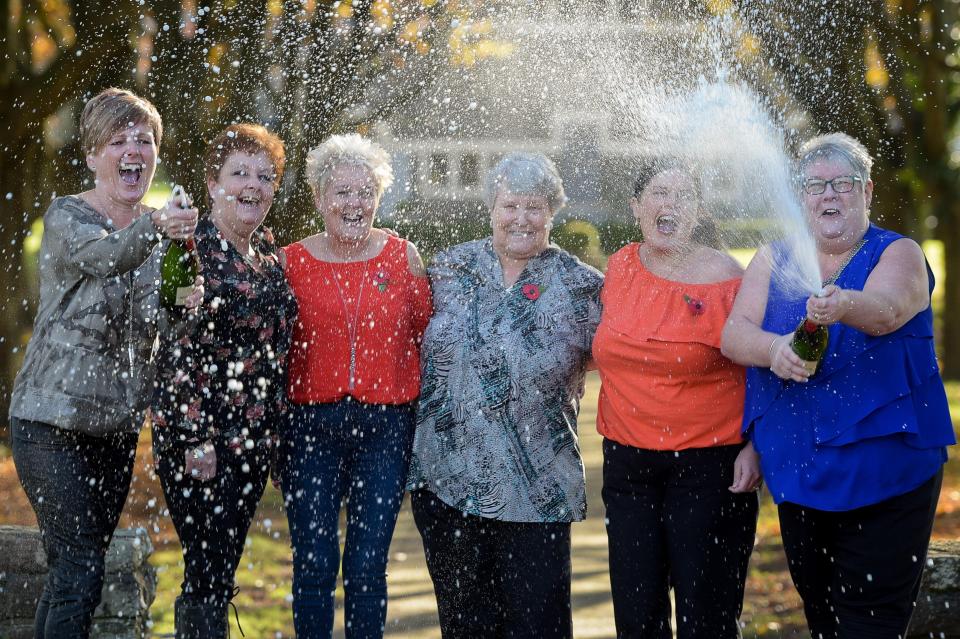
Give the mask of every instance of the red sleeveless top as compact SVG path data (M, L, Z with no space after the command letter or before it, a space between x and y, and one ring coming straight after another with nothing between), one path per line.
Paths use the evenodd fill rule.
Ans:
M345 263L329 262L317 259L299 242L286 247L287 277L299 304L299 314L293 330L293 342L290 348L288 394L294 403L332 403L349 396L366 403L391 404L407 403L417 398L420 388L419 354L422 337L432 312L432 301L428 277L415 277L409 270L406 240L390 236L379 255L367 261Z

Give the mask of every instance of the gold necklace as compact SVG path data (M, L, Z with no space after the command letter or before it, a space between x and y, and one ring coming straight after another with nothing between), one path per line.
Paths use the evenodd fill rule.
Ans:
M823 286L834 284L844 270L863 246L866 242L866 238L861 238L859 242L850 250L847 256L838 268L834 271L832 275L823 281Z

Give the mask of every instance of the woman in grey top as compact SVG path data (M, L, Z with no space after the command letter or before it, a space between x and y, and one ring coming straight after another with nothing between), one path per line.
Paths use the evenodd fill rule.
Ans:
M458 245L438 255L429 270L435 310L424 337L421 359L422 385L408 488L436 594L443 637L570 637L573 631L570 604L570 523L584 519L586 506L583 468L575 426L593 335L599 320L602 275L548 241L552 218L565 202L562 183L553 163L543 155L514 153L501 160L487 178L486 199L491 211L492 237Z
M35 638L85 639L101 594L106 550L119 518L128 491L138 435L153 388L153 348L158 331L171 331L166 314L158 310L160 235L180 239L192 236L197 220L197 209L171 206L155 211L141 204L153 178L162 130L159 114L151 103L125 90L107 89L87 102L80 121L81 141L87 165L94 173L94 188L83 193L54 199L44 216L44 231L40 252L40 304L31 339L12 393L10 410L13 458L21 481L37 517L50 570L35 617ZM186 306L197 307L203 295L199 280Z

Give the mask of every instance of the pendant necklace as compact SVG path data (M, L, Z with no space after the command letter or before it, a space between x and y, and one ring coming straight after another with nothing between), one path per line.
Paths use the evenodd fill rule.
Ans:
M357 295L357 302L353 320L351 322L346 298L341 287L338 276L331 263L327 262L332 278L336 286L339 298L344 311L344 315L347 325L350 344L350 359L348 385L348 390L353 392L355 385L357 338L360 312L363 294L369 266L371 260L366 260Z

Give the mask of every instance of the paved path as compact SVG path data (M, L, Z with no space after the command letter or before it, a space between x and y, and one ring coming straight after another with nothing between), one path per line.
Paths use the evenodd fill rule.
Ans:
M582 448L587 471L588 519L572 526L574 632L577 639L611 638L615 636L609 589L606 536L604 528L602 502L600 497L602 466L601 440L595 429L597 382L592 378L587 393L595 393L584 404L579 422ZM404 505L392 546L388 581L390 598L387 635L394 638L440 639L433 589L426 570L421 542L408 504ZM337 637L342 637L342 622L339 614Z

